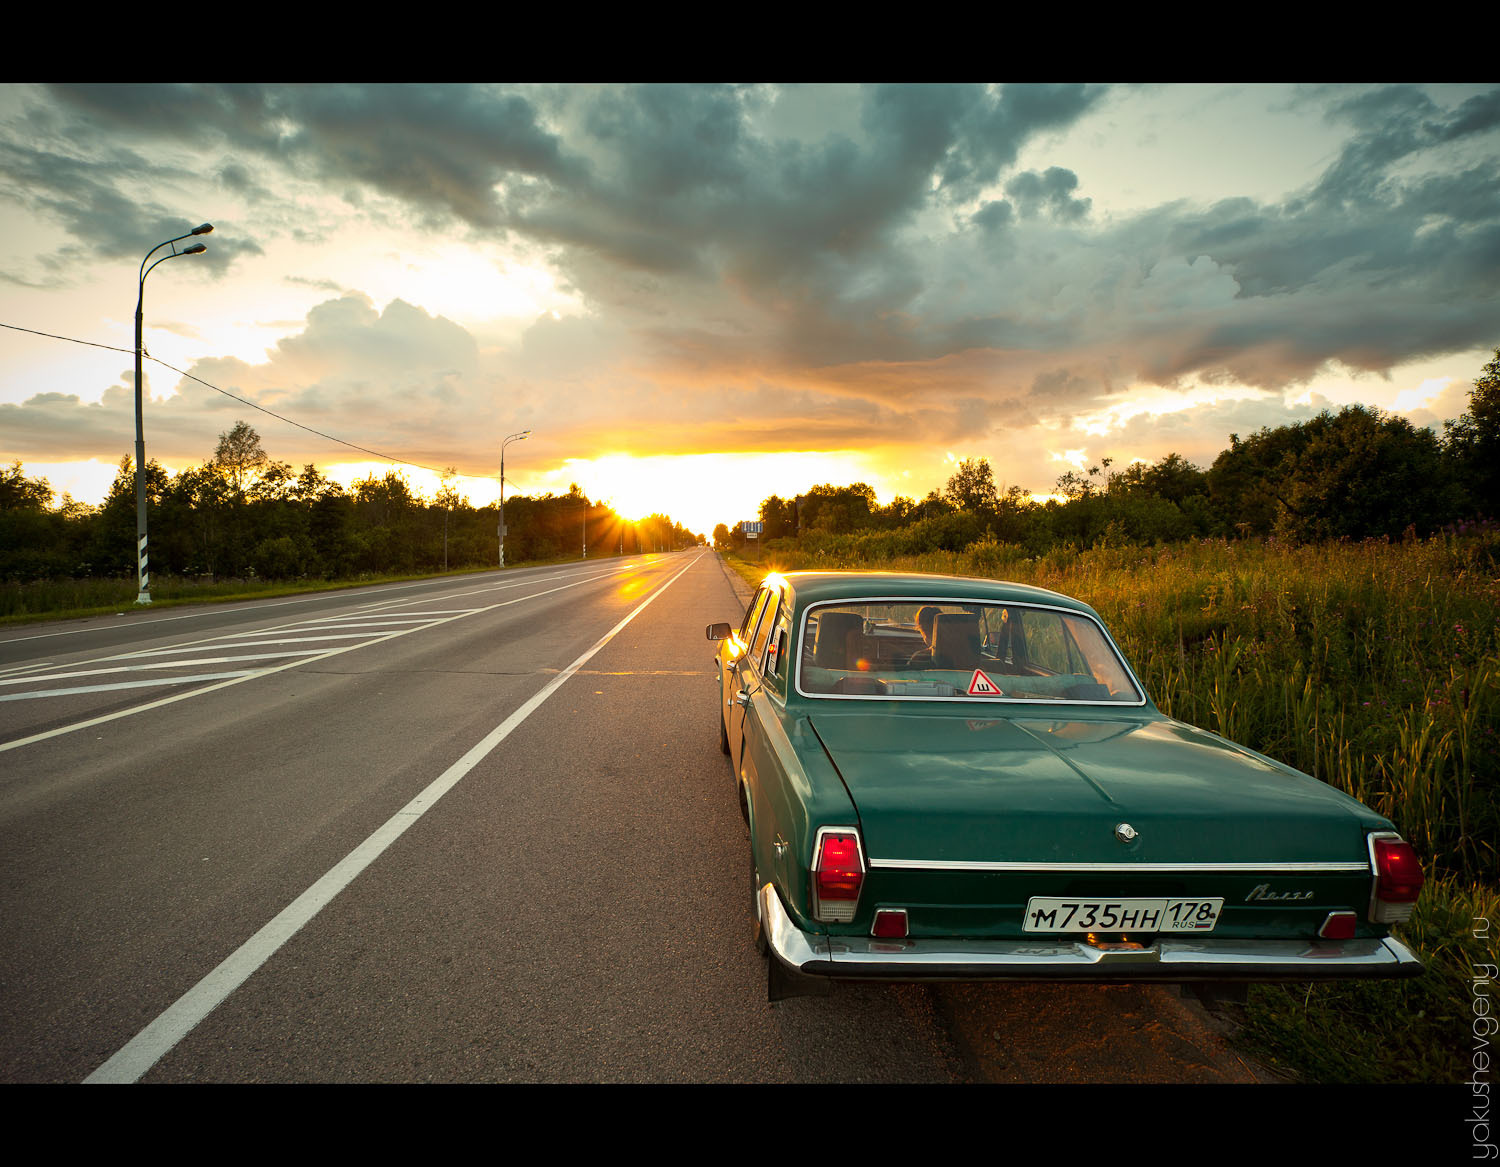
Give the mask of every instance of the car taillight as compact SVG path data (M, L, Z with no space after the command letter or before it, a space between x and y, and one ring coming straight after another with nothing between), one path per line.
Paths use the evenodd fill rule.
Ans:
M817 834L812 869L813 914L816 919L826 922L850 922L854 917L863 879L864 869L858 832L852 828L821 828Z
M1396 834L1385 833L1370 836L1370 850L1375 879L1372 892L1369 917L1374 923L1399 923L1409 920L1425 879L1419 858L1413 848Z

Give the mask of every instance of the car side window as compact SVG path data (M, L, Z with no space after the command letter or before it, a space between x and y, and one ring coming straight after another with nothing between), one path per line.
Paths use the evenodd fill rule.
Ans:
M746 610L745 618L739 633L739 640L745 644L749 644L751 633L755 629L756 623L770 595L769 589L762 587Z
M1072 674L1087 669L1062 617L1052 613L1031 613L1026 620L1026 654L1030 662L1053 674Z
M768 683L781 692L785 693L790 670L791 642L790 615L791 604L782 603L775 619L767 645L763 673Z
M746 658L764 673L763 654L772 628L775 624L776 608L780 598L772 592L768 598L768 603L761 617L748 653Z

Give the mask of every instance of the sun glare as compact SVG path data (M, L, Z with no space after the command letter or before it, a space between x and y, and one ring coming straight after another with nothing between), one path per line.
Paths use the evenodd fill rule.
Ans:
M541 487L561 494L574 482L591 498L611 505L622 517L634 522L654 513L664 514L694 532L709 538L715 525L757 518L761 502L772 493L788 497L819 483L869 482L883 501L890 497L883 475L872 471L865 457L857 452L821 452L725 453L639 457L616 453L589 459L569 459L557 470L536 476Z
M456 245L425 253L401 253L399 263L386 265L370 274L377 285L366 288L379 305L398 297L429 312L461 323L492 320L504 317L530 317L572 307L572 298L558 289L554 275L541 264L489 255Z

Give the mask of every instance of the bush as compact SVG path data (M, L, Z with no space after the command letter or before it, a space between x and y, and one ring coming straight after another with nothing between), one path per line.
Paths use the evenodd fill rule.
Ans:
M261 541L251 554L251 565L256 575L262 578L276 580L298 578L306 575L314 554L311 542L305 537L282 536Z

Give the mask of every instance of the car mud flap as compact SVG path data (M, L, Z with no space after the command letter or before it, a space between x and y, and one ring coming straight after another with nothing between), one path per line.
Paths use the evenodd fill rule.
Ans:
M772 954L767 960L768 970L768 1002L773 1003L790 998L809 996L830 996L833 992L833 985L826 977L808 976L793 971L785 966Z

